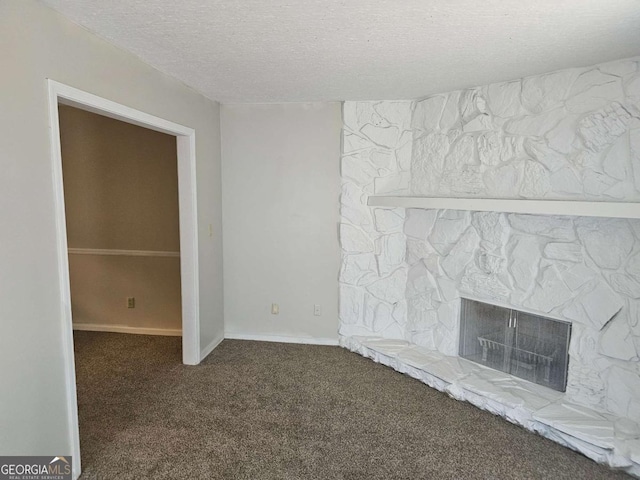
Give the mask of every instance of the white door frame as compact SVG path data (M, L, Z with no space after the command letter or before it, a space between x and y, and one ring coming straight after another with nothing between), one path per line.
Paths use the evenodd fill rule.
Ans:
M73 460L73 477L78 478L81 470L75 369L67 239L64 197L58 104L68 105L149 129L176 136L179 197L179 214L182 311L182 341L183 363L193 365L200 363L199 308L198 232L197 212L195 130L190 128L165 120L52 80L47 78L49 98L50 139L55 201L55 213L60 294L60 305L63 324L63 340L68 412Z

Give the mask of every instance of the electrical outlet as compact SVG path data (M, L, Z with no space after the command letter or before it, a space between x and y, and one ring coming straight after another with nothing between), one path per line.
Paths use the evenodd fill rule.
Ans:
M279 305L275 303L273 303L271 307L271 314L276 315L280 314L279 313Z
M316 305L318 304L314 305L314 316L321 316L322 314L322 312L321 305Z
M127 300L127 308L135 308L135 297L128 297Z

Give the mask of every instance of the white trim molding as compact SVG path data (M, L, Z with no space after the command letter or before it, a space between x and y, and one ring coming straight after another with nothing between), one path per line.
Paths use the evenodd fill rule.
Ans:
M133 327L125 325L110 324L73 323L73 330L81 331L104 332L116 333L135 334L145 335L168 336L182 336L182 329L176 329L149 328L145 327Z
M203 349L201 353L201 361L205 359L225 338L224 336L218 336L211 342L205 347Z
M180 242L180 251L182 311L182 338L183 363L195 365L201 361L199 305L198 228L196 178L196 147L195 130L114 102L47 78L52 174L54 198L54 211L56 231L60 308L62 323L65 375L65 385L67 392L67 411L74 479L79 478L81 471L77 400L69 274L69 254L67 240L58 104L64 104L139 126L175 136L177 147Z
M273 335L257 334L225 333L225 339L245 340L271 342L300 344L317 345L336 346L340 344L337 338L300 337Z
M166 251L127 250L115 249L75 248L68 248L68 253L71 255L85 255L108 256L131 256L154 257L180 257L180 252Z

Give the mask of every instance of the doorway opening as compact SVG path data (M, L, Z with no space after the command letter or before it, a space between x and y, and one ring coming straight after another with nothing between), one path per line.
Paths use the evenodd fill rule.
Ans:
M179 266L182 326L182 363L194 365L201 361L199 330L199 303L198 260L195 146L195 134L194 130L48 79L51 152L54 183L58 267L59 271L60 303L63 332L69 429L71 436L70 440L73 459L73 477L78 478L81 472L80 451L74 351L68 240L60 133L59 105L68 106L173 136L176 144L178 179L179 241ZM178 252L169 252L173 255Z

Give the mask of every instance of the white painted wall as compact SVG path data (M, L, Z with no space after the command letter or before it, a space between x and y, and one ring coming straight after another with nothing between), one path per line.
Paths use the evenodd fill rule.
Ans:
M225 298L225 329L227 336L292 337L317 341L337 339L337 283L340 253L337 235L338 214L341 108L339 103L305 103L300 104L226 105L221 106L223 168L223 190ZM313 304L322 304L322 316L313 316ZM279 303L280 315L270 314L271 303Z
M0 256L0 299L3 333L0 338L0 453L4 455L69 454L71 450L66 404L62 342L62 321L55 232L53 183L50 152L46 79L50 78L148 113L196 129L196 139L199 231L201 346L205 347L223 334L219 106L176 81L143 63L134 56L111 45L37 2L29 0L3 0L0 4L0 42L3 54L3 72L0 76L1 105L0 114L0 158L2 165L0 180L0 224L2 228ZM209 238L207 225L212 223L214 235Z

